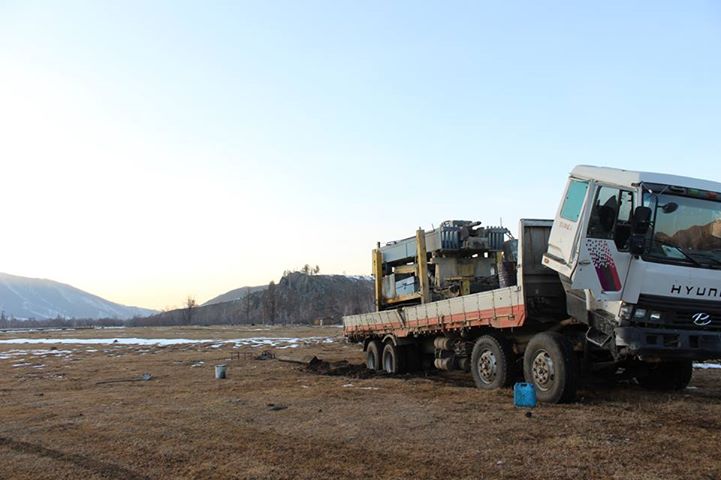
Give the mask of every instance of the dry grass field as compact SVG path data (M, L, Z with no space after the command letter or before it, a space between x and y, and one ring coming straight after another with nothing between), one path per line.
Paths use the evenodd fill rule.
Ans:
M0 479L133 479L152 478L183 479L478 478L721 479L721 370L696 370L690 389L674 394L649 393L633 385L584 387L576 404L540 406L531 413L513 408L511 391L484 392L473 388L469 376L452 374L356 377L322 375L308 371L298 364L253 358L265 349L296 358L315 355L325 360L362 362L360 347L343 343L338 327L272 328L258 327L190 328L185 327L1 333L0 338L55 338L62 342L108 337L107 344L0 344ZM128 344L135 339L211 339L217 342L161 345ZM228 364L228 379L215 381L212 367L220 362ZM142 377L146 372L153 376L145 382Z

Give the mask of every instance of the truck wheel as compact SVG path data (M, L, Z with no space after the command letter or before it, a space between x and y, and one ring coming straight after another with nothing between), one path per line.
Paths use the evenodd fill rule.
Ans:
M370 370L382 370L381 353L381 343L377 340L371 340L368 344L366 350L366 367Z
M672 362L665 362L655 365L649 365L643 374L636 376L636 381L643 387L652 390L663 390L667 391L676 390L681 390L687 387L692 377L693 369L691 361L674 361Z
M512 377L511 373L513 360L513 355L511 346L505 338L497 335L484 335L477 339L474 346L471 357L471 372L476 386L481 389L494 389L509 386L512 381Z
M402 348L395 346L391 341L384 346L382 357L382 368L386 373L393 374L404 373L405 369L405 353Z
M524 375L527 382L532 383L535 387L538 400L549 403L571 402L575 397L577 382L577 360L570 342L567 338L557 332L543 332L532 337L526 348L524 355Z

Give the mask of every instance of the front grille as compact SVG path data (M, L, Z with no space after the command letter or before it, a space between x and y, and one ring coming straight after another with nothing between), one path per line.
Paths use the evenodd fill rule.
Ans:
M712 331L721 331L721 301L713 301L675 298L647 295L641 295L636 308L644 308L650 311L661 312L661 322L650 322L646 323L649 327L662 328L671 328L687 330ZM700 314L704 317L708 315L707 321L711 322L704 326L693 323L695 314Z

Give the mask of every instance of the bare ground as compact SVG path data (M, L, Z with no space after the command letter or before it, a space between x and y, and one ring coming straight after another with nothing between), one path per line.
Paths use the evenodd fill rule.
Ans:
M650 393L630 384L582 389L577 404L537 407L530 415L513 407L511 390L485 392L474 389L468 376L444 374L361 378L352 371L346 376L319 375L292 363L252 359L264 348L215 343L165 346L87 345L29 345L0 345L0 479L82 478L87 479L195 478L313 478L519 478L721 479L721 370L695 371L690 390L672 394ZM252 330L259 327L197 328L188 327L0 334L0 339L29 336L76 338L120 337L222 339L257 337L337 337L339 328L280 328ZM300 357L315 355L328 361L348 360L359 364L363 358L359 346L344 344L339 337L332 343L300 344L297 348L273 349L276 354ZM228 363L228 379L214 380L213 364ZM139 380L146 371L153 375L149 381Z

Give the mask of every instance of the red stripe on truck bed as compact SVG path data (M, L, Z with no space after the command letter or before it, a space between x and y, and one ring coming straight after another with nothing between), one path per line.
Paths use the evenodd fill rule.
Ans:
M414 320L409 320L404 323L392 322L344 326L344 332L346 336L356 336L360 334L379 333L391 333L399 337L403 337L413 333L419 333L432 332L482 326L490 326L496 328L510 328L522 326L526 317L525 305L515 305L507 307L500 307L457 314L425 318Z

